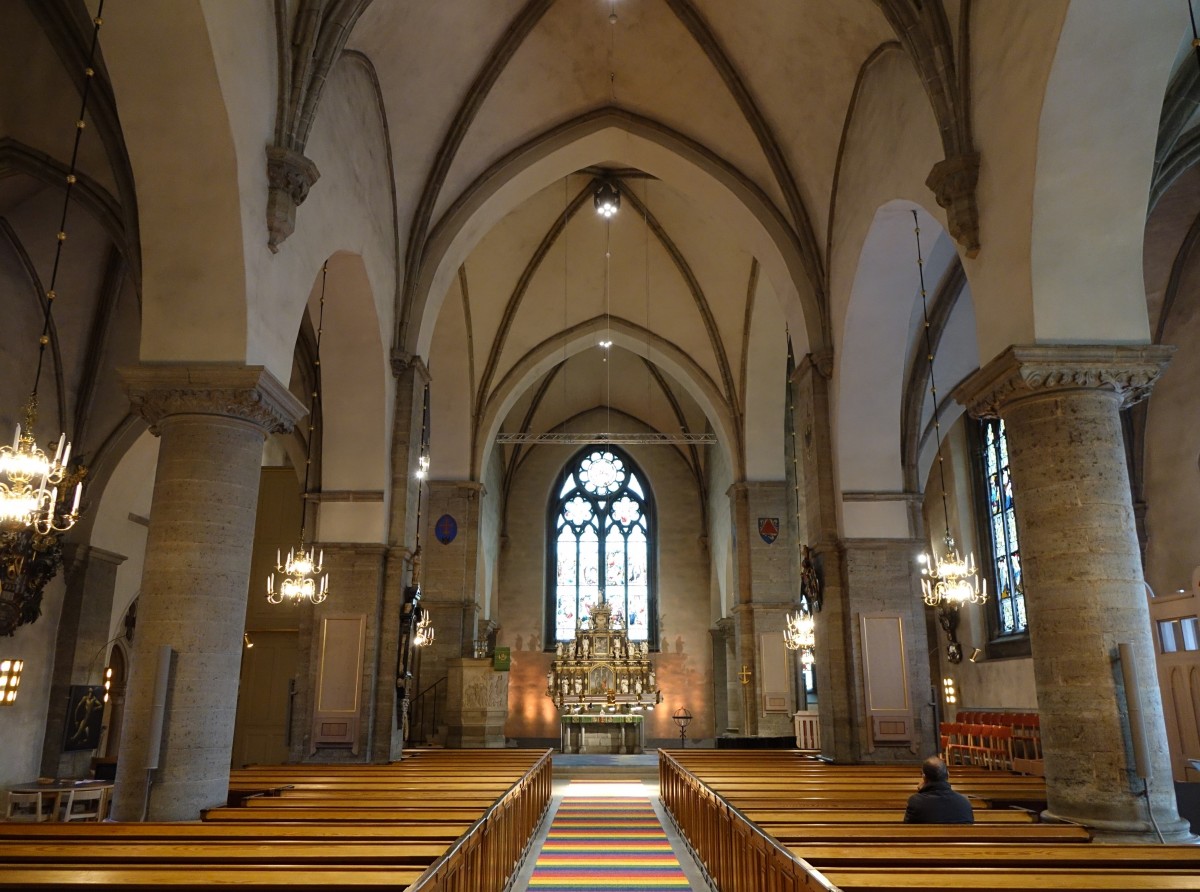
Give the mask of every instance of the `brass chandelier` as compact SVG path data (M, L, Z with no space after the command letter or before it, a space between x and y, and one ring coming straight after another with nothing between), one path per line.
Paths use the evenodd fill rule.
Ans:
M23 423L17 423L11 446L0 447L0 635L12 635L18 626L34 622L40 616L43 587L57 574L62 562L60 535L73 527L78 519L85 468L70 466L71 446L63 432L51 454L37 445L35 431L38 415L38 389L52 330L52 316L62 255L67 236L66 225L73 188L76 184L80 144L86 125L86 109L95 74L94 62L98 48L103 2L92 21L93 29L70 163L68 169L51 275L44 299L43 321L32 388L22 411Z
M323 567L323 548L319 553L314 545L305 545L307 526L307 503L311 473L312 449L316 420L320 407L320 347L323 331L327 270L327 262L323 265L314 363L314 374L309 415L308 435L305 452L305 472L301 513L300 540L298 548L290 549L285 562L277 548L276 570L267 576L267 601L272 604L287 602L295 604L306 601L316 605L325 601L329 593L328 576ZM277 586L276 573L282 577Z
M918 560L921 565L923 601L928 606L955 610L964 603L981 604L987 601L986 580L981 581L978 575L973 554L960 555L950 529L936 384L934 374L934 353L932 345L918 215L913 209L914 227L924 326L924 338L928 364L936 447L936 457L939 474L945 531L943 540L945 549L940 557L927 553L920 555Z
M800 662L807 669L811 669L815 662L815 622L811 613L806 609L801 609L786 615L786 627L784 631L784 642L787 649L800 652Z

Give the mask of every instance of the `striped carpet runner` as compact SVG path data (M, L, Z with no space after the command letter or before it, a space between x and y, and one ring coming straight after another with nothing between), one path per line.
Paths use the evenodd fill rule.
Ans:
M644 797L567 797L562 801L551 825L548 837L536 861L528 889L540 892L580 892L584 890L643 892L650 890L687 890L691 889L649 800Z

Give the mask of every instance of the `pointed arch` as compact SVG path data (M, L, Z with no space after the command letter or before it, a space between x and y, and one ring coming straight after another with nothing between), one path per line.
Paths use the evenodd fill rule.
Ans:
M479 419L472 473L475 479L485 465L500 425L521 395L566 358L593 347L598 333L607 332L616 346L641 356L667 373L684 387L705 413L731 466L740 469L743 465L736 430L736 421L716 384L692 358L674 344L635 324L621 318L601 316L582 322L544 341L526 354L509 370L490 396Z
M791 226L761 189L726 161L694 141L656 121L615 108L604 108L572 119L537 136L492 165L452 205L432 230L402 314L397 337L397 348L411 355L426 355L441 303L459 267L485 233L527 196L573 172L600 162L618 160L646 171L710 207L746 237L746 249L760 261L780 300L795 338L803 335L804 351L825 343L822 260L803 244Z

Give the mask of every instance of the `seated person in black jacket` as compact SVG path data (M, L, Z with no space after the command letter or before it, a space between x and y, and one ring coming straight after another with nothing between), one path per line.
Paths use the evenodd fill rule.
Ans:
M908 800L904 819L906 823L955 824L974 824L972 804L965 796L952 790L948 778L948 767L939 757L933 755L922 764L923 782Z

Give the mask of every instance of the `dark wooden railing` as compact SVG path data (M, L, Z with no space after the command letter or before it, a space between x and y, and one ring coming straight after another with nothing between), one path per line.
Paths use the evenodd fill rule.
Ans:
M720 892L836 892L837 888L807 862L797 857L760 829L720 795L708 787L670 755L660 750L660 795L665 808L695 856Z
M551 801L552 777L552 751L547 750L523 778L512 785L483 816L408 888L408 892L496 892L505 888L521 864L537 828Z

